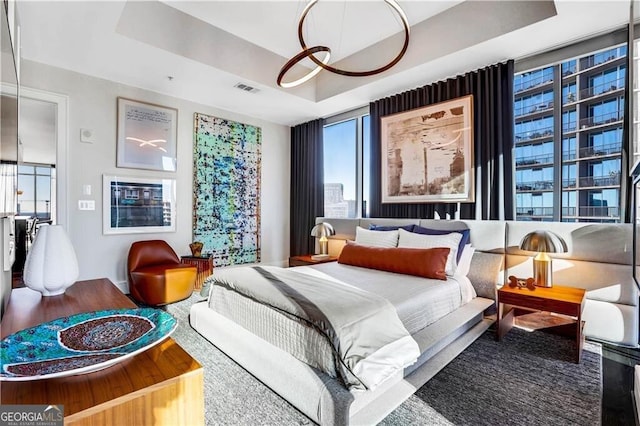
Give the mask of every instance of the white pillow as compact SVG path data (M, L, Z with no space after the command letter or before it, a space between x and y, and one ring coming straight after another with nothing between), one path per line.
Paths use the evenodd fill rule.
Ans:
M378 231L368 230L358 226L356 229L356 237L355 241L357 244L369 246L390 248L397 247L398 241L398 230L386 231Z
M398 247L407 248L449 248L450 250L447 260L445 270L445 274L449 276L453 276L455 272L458 246L462 237L462 233L454 232L449 234L439 235L428 235L409 232L399 228L399 234Z
M463 250L459 260L456 267L455 276L467 276L469 272L472 258L475 252L475 248L470 244L466 244Z

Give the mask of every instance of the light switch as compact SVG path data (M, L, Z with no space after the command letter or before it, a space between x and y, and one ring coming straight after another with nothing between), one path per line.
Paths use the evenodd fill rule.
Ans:
M78 209L81 210L95 210L95 200L78 200Z
M91 185L87 184L86 184L82 186L82 191L83 195L91 195L91 189L92 191Z

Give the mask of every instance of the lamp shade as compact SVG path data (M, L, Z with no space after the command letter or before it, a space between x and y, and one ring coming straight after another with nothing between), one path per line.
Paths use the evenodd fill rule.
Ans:
M314 226L311 231L311 236L317 237L318 238L325 237L325 238L331 235L335 234L334 228L329 223L323 222Z
M79 270L76 255L70 240L61 225L40 226L25 262L23 278L26 286L41 293L45 296L53 296L61 294L76 281L79 275Z
M565 241L559 236L553 232L541 230L537 230L529 233L521 240L520 247L521 250L536 252L557 253L567 252L567 247Z
M553 232L541 230L537 230L529 233L521 240L520 249L527 251L537 252L538 253L533 260L533 278L536 286L543 287L552 287L553 283L553 275L552 258L546 253L556 253L567 252L567 247L565 241L559 236Z

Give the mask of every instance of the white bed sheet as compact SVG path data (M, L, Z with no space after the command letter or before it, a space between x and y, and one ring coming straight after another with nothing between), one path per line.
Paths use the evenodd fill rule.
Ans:
M476 295L470 281L465 277L449 277L445 280L431 279L376 270L331 262L316 265L296 267L297 271L327 278L349 284L378 295L390 301L395 308L400 319L409 333L412 334L424 328L473 299Z

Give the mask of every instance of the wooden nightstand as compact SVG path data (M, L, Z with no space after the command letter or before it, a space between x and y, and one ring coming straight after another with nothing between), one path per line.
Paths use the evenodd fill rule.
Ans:
M337 257L331 256L325 259L319 260L313 260L310 255L302 255L300 256L294 256L289 258L289 267L301 266L305 266L318 264L330 262L337 261Z
M542 328L569 328L570 334L576 339L576 348L575 361L579 364L584 340L583 332L584 322L581 317L585 301L585 289L558 286L548 288L542 287L537 287L532 291L525 288L512 288L505 284L498 292L497 340L500 340L512 327L514 323L514 317L521 314L517 308L525 309L527 315L532 311L541 311L563 315L557 317L557 321L551 321ZM510 305L513 307L504 313L505 305Z
M213 273L214 266L213 259L212 255L193 256L189 255L184 255L186 256L181 256L181 263L197 267L197 276L195 285L194 290L199 290L201 289L205 279Z

